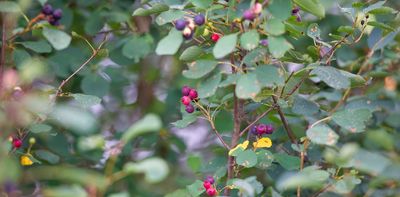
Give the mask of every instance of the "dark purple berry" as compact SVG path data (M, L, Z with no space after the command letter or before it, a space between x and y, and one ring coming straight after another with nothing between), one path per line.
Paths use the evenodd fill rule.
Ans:
M188 105L186 105L185 110L187 113L193 113L194 111L194 106L190 104Z
M51 5L49 4L45 4L42 9L42 13L46 15L51 15L53 13L53 9Z
M204 15L200 14L198 16L197 14L194 18L194 23L195 21L196 25L200 26L204 24L205 23L205 19Z
M214 184L215 181L213 177L211 176L207 176L205 181L209 182L210 184Z
M250 132L254 135L258 135L257 128L257 126L253 126L250 128Z
M272 134L274 130L274 128L272 124L268 124L267 126L266 124L266 132L264 133L268 134Z
M193 99L197 99L198 98L198 94L196 90L192 89L191 89L189 93L189 97L193 100Z
M300 10L300 8L298 7L296 7L292 9L292 15L293 15L297 14Z
M269 45L268 44L268 40L267 39L263 39L259 41L260 45L265 46Z
M252 10L248 9L250 10L245 10L243 13L243 17L246 21L247 20L251 21L255 19L255 15Z
M56 20L61 19L62 15L62 10L61 9L58 9L54 10L54 11L52 15L53 15L53 18L58 19Z
M182 96L188 96L190 92L191 88L187 86L183 86L181 92L182 92Z
M257 131L258 135L262 135L262 134L266 133L267 127L265 124L259 124L257 127Z
M175 24L175 28L180 31L184 30L186 26L186 22L187 24L186 20L182 19L180 19L176 21Z
M56 26L60 25L60 24L59 20L56 19L52 17L50 17L49 19L48 17L48 21L51 25Z

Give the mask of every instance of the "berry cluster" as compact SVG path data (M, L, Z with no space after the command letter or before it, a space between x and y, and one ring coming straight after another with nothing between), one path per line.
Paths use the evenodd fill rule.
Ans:
M53 7L49 4L47 4L43 6L42 10L42 14L44 14L47 20L51 25L56 26L60 25L60 23L59 21L62 17L62 11L61 9L57 9L53 10Z
M203 14L199 14L194 17L195 18L180 19L176 21L175 22L175 28L180 31L182 31L183 37L186 39L191 39L193 36L196 26L202 26L205 22L205 17Z
M264 134L272 134L274 132L274 128L272 124L261 124L263 123L256 125L251 128L251 133L255 135L259 135L260 136Z
M260 3L255 3L251 8L244 11L243 14L243 19L247 20L252 21L261 14L262 10L262 4Z
M191 103L191 101L198 99L198 94L196 90L191 88L187 86L183 86L185 87L182 87L182 96L181 101L184 106L185 104L185 111L188 113L193 113L194 111L194 107Z
M213 177L209 176L203 181L203 186L205 189L208 196L215 196L217 192L213 185L215 181Z
M301 17L299 11L300 13L300 8L298 7L296 7L292 9L292 15L295 16L296 16L296 20L299 22L301 22Z

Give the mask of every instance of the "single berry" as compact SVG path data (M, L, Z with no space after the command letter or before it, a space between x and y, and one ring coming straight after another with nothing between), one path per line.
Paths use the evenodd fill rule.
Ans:
M266 134L266 130L267 128L265 124L259 124L257 127L257 133L260 135L264 134L265 132Z
M18 148L17 149L21 147L22 145L22 140L16 138L12 140L14 141L12 143L14 148Z
M253 11L249 9L250 10L245 10L243 13L243 17L246 21L247 20L251 21L255 19L255 15Z
M181 90L183 96L188 96L191 89L191 88L187 86L183 86Z
M188 105L186 105L185 110L187 113L193 113L194 111L194 106L190 104Z
M191 101L190 97L187 96L183 96L181 99L182 104L186 106L190 104Z
M252 12L256 15L259 15L262 11L262 4L257 2L257 3L254 4L252 8Z
M176 21L175 24L175 28L180 31L184 30L186 26L186 22L187 23L185 19L180 19Z
M215 189L211 187L212 188L207 189L206 192L208 196L215 196L216 194L216 190Z
M203 186L206 190L212 187L212 184L210 182L206 181L204 181L203 184Z
M49 19L48 17L48 21L51 25L56 26L60 25L60 24L59 20L56 19L52 17L50 17Z
M266 134L272 134L274 130L274 128L272 124L268 124L267 126L266 124Z
M210 184L214 184L215 181L213 177L211 176L207 176L205 181L209 182Z
M200 15L197 15L194 17L194 21L196 25L200 26L204 24L205 22L205 18L203 14L198 14Z
M188 27L185 27L182 33L184 38L187 39L191 39L193 35L193 31Z
M53 18L58 19L56 20L61 19L62 15L62 13L63 13L61 9L58 9L54 10L54 11L52 15L53 15Z
M300 8L298 7L296 7L292 9L292 15L293 15L297 14L300 10Z
M53 13L53 9L51 5L49 4L45 4L47 5L44 5L42 9L42 13L46 15L51 15Z
M257 130L257 126L253 126L250 128L250 132L254 135L257 135L258 134Z
M193 99L197 99L198 98L198 94L196 90L192 89L191 89L189 93L189 97L193 100Z
M211 41L212 39L215 43L216 42L220 39L220 35L216 33L213 33L211 36Z
M268 40L267 39L263 39L259 41L260 44L264 46L268 46Z

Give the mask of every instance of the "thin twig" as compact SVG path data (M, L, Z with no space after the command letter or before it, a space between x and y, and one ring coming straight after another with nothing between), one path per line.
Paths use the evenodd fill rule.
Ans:
M269 108L265 111L265 112L260 115L252 122L244 129L242 131L241 130L240 137L243 136L246 131L247 131L262 118L265 116L275 108L277 106L274 104Z
M327 117L326 117L315 122L309 127L312 128L318 124L325 121L329 120L333 117L329 116Z
M276 96L272 96L272 98L273 100L281 120L286 131L288 136L293 144L298 144L298 143L295 136L290 127L287 120L286 120L285 116L280 107L278 103L277 104L277 100Z

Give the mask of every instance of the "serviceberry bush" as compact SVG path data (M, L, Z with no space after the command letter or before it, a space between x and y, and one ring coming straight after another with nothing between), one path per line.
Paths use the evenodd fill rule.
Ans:
M397 196L400 192L400 99L398 83L400 79L400 4L396 1L246 0L147 0L52 1L41 0L37 1L0 1L1 26L0 79L0 196L157 196L180 197L193 196Z

